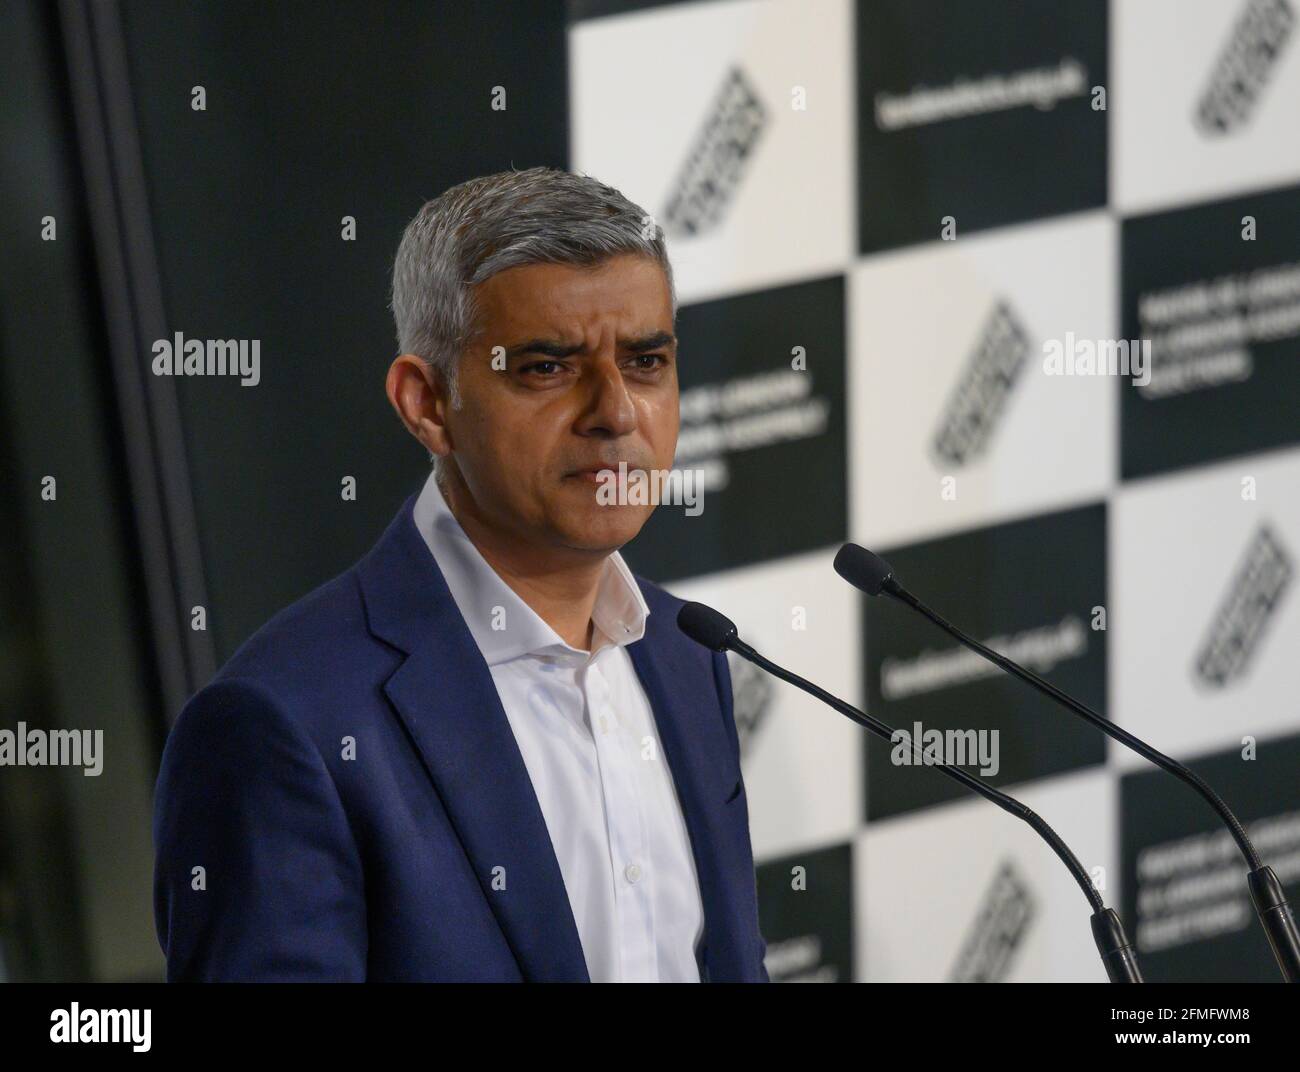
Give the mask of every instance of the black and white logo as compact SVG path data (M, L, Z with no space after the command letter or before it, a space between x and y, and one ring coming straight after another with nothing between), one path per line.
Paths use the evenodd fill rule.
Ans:
M1005 301L999 301L992 310L966 363L961 377L948 401L933 440L932 452L940 467L960 467L983 453L1012 390L1024 367L1029 349L1027 334Z
M1213 68L1209 82L1198 103L1195 113L1195 125L1206 135L1221 135L1235 132L1249 120L1269 79L1291 37L1295 16L1287 0L1248 0Z
M675 183L665 211L664 228L671 235L695 235L708 231L719 223L736 192L768 120L767 111L751 83L739 66L729 70Z
M772 684L768 675L756 666L733 653L728 653L728 660L731 677L733 698L733 713L738 735L739 747L742 758L750 753L758 730L770 712L772 697Z
M1273 530L1266 523L1258 529L1245 551L1195 660L1195 674L1200 683L1220 689L1241 675L1259 644L1262 634L1279 605L1293 574L1292 562Z
M999 982L1007 979L1015 952L1023 941L1035 915L1035 899L1026 881L1010 861L1004 861L984 897L979 914L968 934L949 976L949 982Z

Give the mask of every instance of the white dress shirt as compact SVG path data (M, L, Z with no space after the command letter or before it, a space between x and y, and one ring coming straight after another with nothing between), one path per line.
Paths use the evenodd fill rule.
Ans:
M572 648L505 583L480 554L452 514L431 473L417 501L413 516L490 670L539 803L561 871L592 981L699 982L695 948L703 928L703 913L689 837L651 708L625 647L643 636L649 610L631 573L617 551L608 557L592 615L592 653Z

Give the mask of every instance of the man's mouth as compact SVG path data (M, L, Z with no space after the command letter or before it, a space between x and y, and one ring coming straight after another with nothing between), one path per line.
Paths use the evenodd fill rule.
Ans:
M569 471L565 475L565 479L572 479L597 484L619 479L621 464L626 466L626 472L629 476L637 471L638 467L627 462L599 463Z

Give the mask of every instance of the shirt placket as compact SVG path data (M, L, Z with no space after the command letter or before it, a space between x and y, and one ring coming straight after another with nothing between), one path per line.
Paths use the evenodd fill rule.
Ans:
M629 734L620 728L620 717L608 682L594 659L585 670L583 690L597 752L610 847L622 978L626 981L658 981L648 848L639 795L635 755L628 749Z

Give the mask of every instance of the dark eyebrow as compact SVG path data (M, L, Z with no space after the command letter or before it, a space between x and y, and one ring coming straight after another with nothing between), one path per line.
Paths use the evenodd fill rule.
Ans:
M660 331L636 339L620 340L621 348L634 353L644 353L676 344L676 338L672 333Z
M535 354L557 359L571 356L582 351L582 344L566 344L554 339L540 339L535 339L510 347L506 353L507 359L512 358L525 354Z
M537 338L516 345L507 349L506 356L510 359L526 354L533 354L555 359L562 359L582 353L584 349L583 344L567 344L555 339ZM676 338L671 332L660 331L636 338L619 340L620 349L637 354L645 353L676 344Z

